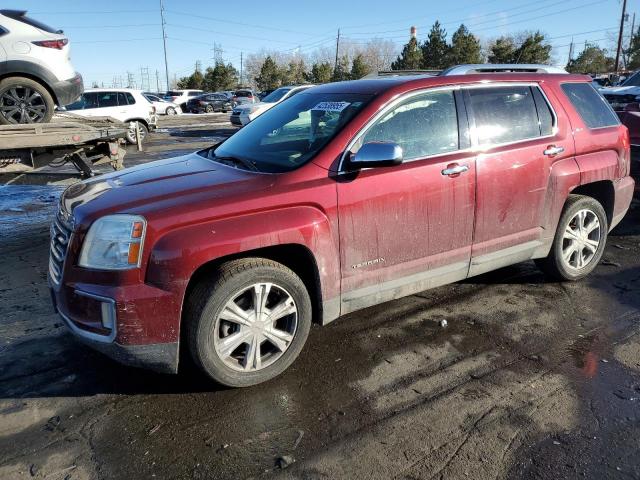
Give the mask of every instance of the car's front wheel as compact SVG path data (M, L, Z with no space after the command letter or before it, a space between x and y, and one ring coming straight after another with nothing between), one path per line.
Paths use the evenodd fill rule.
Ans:
M176 111L174 107L168 107L166 110L166 114L169 115L176 115L177 112Z
M305 344L310 329L312 312L309 295L302 280L291 270L282 264L262 258L248 258L231 261L221 266L210 279L200 282L193 290L187 302L185 324L190 351L195 361L211 378L224 385L235 387L243 387L258 384L273 378L288 368L297 357Z
M547 257L536 261L537 265L547 274L561 280L578 280L592 272L599 262L603 254L606 243L608 228L608 222L606 214L602 206L598 201L591 197L579 195L571 195L566 203L560 218L551 251Z
M44 86L33 80L22 77L9 77L0 81L0 124L15 124L44 123L49 122L53 115L55 106L54 101L51 95Z
M213 105L209 104L205 107L206 113L212 113L214 112L214 108Z

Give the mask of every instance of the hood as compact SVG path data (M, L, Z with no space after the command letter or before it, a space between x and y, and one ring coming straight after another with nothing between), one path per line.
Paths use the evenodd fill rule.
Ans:
M63 194L61 200L62 211L71 215L77 225L89 223L100 216L112 213L123 213L140 214L151 220L155 217L166 217L173 212L192 213L201 208L210 209L215 203L224 203L270 187L274 181L274 176L246 171L214 162L196 153L153 162L104 175L96 179L87 180L70 186Z
M640 87L636 86L619 86L617 87L610 87L602 88L599 90L602 94L617 95L640 95Z

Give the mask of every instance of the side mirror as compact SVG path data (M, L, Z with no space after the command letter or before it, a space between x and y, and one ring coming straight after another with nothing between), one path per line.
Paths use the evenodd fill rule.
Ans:
M349 161L349 165L355 169L383 167L393 166L401 164L403 160L403 153L402 149L398 144L391 142L371 142L363 145L355 154L351 154Z

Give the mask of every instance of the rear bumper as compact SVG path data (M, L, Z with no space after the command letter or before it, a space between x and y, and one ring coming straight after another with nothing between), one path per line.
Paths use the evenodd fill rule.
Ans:
M630 176L614 181L615 199L611 224L609 228L610 231L619 224L627 212L629 208L634 194L635 182Z
M70 79L53 83L51 87L56 98L57 105L64 106L72 103L76 101L84 91L84 88L82 76L78 73L76 76Z
M144 368L163 373L177 373L179 345L178 338L173 338L166 342L150 341L149 334L146 339L143 332L149 328L148 322L155 320L162 324L162 315L153 318L147 315L142 318L143 307L136 308L135 299L131 298L126 303L104 295L99 295L63 285L57 289L52 287L51 291L54 308L70 332L82 343L104 354L120 363L136 367ZM133 331L142 331L138 336L132 335L131 322L136 326ZM146 296L150 292L138 293Z

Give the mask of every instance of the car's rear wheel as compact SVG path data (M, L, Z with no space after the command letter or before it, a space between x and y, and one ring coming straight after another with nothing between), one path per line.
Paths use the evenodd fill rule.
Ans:
M137 144L136 128L139 132L141 144L145 141L148 133L148 129L145 124L139 121L130 121L129 124L129 129L127 130L126 139L129 144Z
M166 110L166 114L169 115L176 115L177 113L174 107L168 107Z
M185 313L185 324L190 351L195 361L211 378L224 385L235 387L243 387L258 384L273 378L286 370L297 357L305 344L311 324L311 302L304 283L292 270L277 262L260 258L248 258L229 262L221 266L211 278L198 284L189 297Z
M9 77L0 81L0 124L18 124L41 123L49 122L53 115L55 104L51 95L44 86L33 80L22 77Z
M571 195L566 203L560 218L551 251L547 257L536 261L537 265L547 274L561 280L578 280L591 273L602 257L606 243L608 228L607 216L601 204L592 197L577 195Z
M214 112L214 108L211 104L207 104L205 109L206 111L206 113L212 113Z

